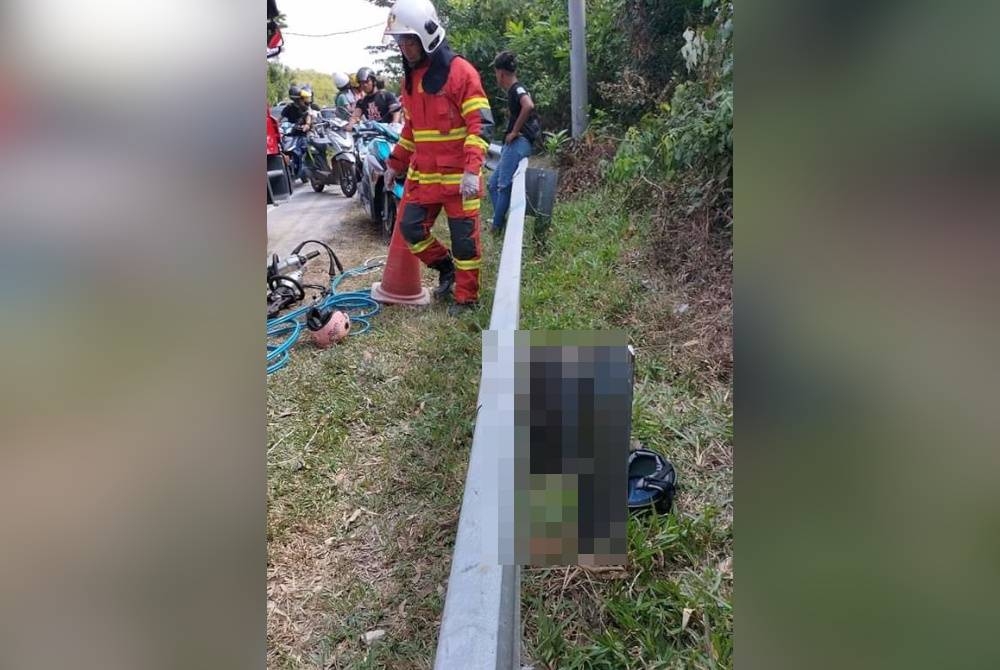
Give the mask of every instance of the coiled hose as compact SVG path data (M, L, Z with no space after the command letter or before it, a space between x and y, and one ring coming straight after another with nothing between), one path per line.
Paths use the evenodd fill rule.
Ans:
M371 258L366 264L343 272L332 279L329 294L320 302L301 307L285 315L268 320L267 325L267 374L269 375L285 367L289 361L291 348L296 344L304 328L305 315L314 307L337 309L346 313L350 317L352 335L364 334L370 330L371 324L369 320L381 311L381 305L370 296L370 289L341 293L336 292L339 284L347 278L369 274L383 265ZM273 344L270 342L280 339L280 343Z

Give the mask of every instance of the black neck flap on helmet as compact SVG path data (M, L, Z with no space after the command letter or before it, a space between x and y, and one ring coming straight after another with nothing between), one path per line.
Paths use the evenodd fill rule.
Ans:
M457 55L451 48L446 38L435 51L427 56L430 62L422 81L424 91L431 94L436 94L442 89L447 80L452 62ZM405 76L405 85L407 93L412 95L412 68L404 57L403 64Z

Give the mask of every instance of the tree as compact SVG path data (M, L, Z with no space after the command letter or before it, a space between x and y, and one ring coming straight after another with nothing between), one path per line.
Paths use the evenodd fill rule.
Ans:
M587 0L588 94L597 119L621 129L631 126L670 98L674 85L690 77L680 52L686 27L712 24L719 0ZM496 53L507 48L519 54L520 78L527 83L547 131L569 127L570 120L569 54L570 50L567 0L434 0L451 46L478 68L497 120L506 115L506 97L496 84L491 64ZM379 47L371 52L390 54L384 61L387 70L397 73L398 51ZM368 0L376 6L390 7L393 0Z
M267 66L267 96L269 104L274 105L287 97L287 92L292 80L292 70L286 66L272 61L268 61Z

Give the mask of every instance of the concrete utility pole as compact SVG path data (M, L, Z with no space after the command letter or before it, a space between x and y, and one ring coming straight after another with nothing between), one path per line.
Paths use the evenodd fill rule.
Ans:
M572 138L579 138L586 129L588 122L587 59L585 0L568 0L568 8L571 43L571 102Z

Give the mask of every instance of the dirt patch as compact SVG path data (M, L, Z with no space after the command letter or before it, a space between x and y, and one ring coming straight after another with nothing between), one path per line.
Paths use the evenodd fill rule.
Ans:
M583 194L591 192L604 183L603 172L605 168L604 162L612 160L617 150L617 142L609 138L600 138L588 133L578 139L569 141L560 153L557 162L560 172L557 200L561 202L569 201Z
M335 548L327 542L328 523L311 526L300 526L287 533L282 542L271 542L268 549L267 596L268 667L277 667L278 659L289 659L301 665L310 664L313 659L307 658L316 641L330 625L329 619L330 613L324 603L328 600L342 598L344 591L333 578L345 558L342 543Z
M640 249L633 249L622 261L640 279L646 297L631 317L630 324L642 333L647 348L663 350L679 370L699 374L726 383L731 381L733 364L732 291L733 269L732 214L732 193L701 194L700 186L680 182L675 184L647 184L644 188L632 190L621 198L629 203L633 229L642 228L649 242Z

